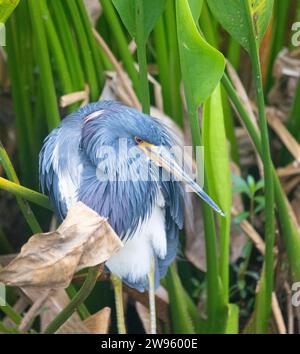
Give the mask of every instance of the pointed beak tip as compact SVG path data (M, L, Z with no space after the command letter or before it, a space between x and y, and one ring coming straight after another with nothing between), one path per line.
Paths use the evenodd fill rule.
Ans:
M219 213L222 217L226 217L226 215L221 209Z

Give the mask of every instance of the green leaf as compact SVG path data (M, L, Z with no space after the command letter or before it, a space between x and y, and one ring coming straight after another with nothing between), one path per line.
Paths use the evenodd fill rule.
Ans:
M217 0L207 0L209 7L214 15L221 24L230 34L238 42L250 53L250 36L254 36L258 45L260 43L267 28L272 12L273 4L273 0ZM250 15L253 26L249 26L248 16Z
M198 107L198 105L206 100L211 94L220 80L224 72L225 62L223 55L217 50L208 44L203 38L199 32L194 21L192 13L187 0L176 0L176 6L177 26L179 47L182 71L183 78L188 104L189 106Z
M153 29L157 21L163 12L165 7L166 1L164 0L152 0L150 1L146 0L142 1L143 8L143 12L145 15L143 25L144 23L144 28L143 39L145 44L150 33ZM137 0L112 0L112 1L120 16L126 28L132 37L136 38L137 31L136 20L136 12Z
M166 278L170 304L171 314L172 321L173 333L178 334L191 334L195 333L192 322L189 312L190 306L188 306L186 299L186 293L182 285L181 281L175 268L175 264L172 264L169 270Z
M20 0L0 0L0 23L5 23L5 22L9 17L19 3Z
M228 272L229 262L229 250L230 234L231 212L232 198L230 165L224 120L222 103L221 86L219 84L212 94L210 98L205 101L203 109L203 136L204 154L205 170L207 178L208 188L209 193L225 213L225 217L220 219L220 275L222 283L222 288L224 292L224 303L228 303L229 276Z
M190 9L194 20L197 25L200 16L203 4L203 0L188 0Z
M208 100L204 103L203 112L203 135L204 155L205 167L207 175L209 191L218 204L225 213L227 219L230 215L232 198L231 197L231 184L230 163L228 153L228 146L226 136L223 111L220 85L219 84Z
M264 179L259 180L256 184L255 191L256 192L260 190L260 189L264 188Z
M226 330L225 333L228 334L238 334L239 326L239 307L235 304L229 304L228 307L228 318L226 326Z
M234 218L234 222L237 224L239 224L244 220L245 220L249 217L250 213L246 211L241 213L240 213Z
M238 193L244 193L248 195L250 198L251 193L250 192L249 187L245 180L241 177L237 175L232 175L233 187L233 192Z
M255 180L253 177L254 176L248 175L247 180L248 185L252 196L253 195L255 194L255 189L256 185Z

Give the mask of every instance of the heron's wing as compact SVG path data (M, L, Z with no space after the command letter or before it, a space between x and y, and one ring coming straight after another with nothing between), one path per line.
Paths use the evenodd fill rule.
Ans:
M55 209L59 222L64 219L70 206L77 200L77 192L80 181L80 177L84 159L80 151L80 142L82 121L77 117L70 115L62 121L59 127L52 131L45 140L39 158L39 173L42 192L48 194Z

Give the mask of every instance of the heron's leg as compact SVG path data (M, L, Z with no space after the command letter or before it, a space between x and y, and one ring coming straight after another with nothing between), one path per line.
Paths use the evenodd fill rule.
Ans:
M155 298L155 264L154 259L152 259L150 273L149 271L148 277L149 291L148 296L149 294L149 301L150 319L150 333L152 334L156 334L156 317Z
M111 272L111 277L112 283L114 287L115 300L116 308L117 325L119 334L126 334L125 320L124 315L123 297L122 288L122 280L116 275L112 273Z

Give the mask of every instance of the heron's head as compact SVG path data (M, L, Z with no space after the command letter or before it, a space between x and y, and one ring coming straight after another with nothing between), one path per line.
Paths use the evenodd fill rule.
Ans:
M82 113L84 117L82 133L82 144L84 150L95 165L100 166L100 171L112 170L114 175L122 176L126 168L126 178L138 178L137 174L141 167L148 171L148 166L152 172L153 166L166 171L169 175L177 178L177 180L184 182L198 195L214 208L218 213L223 214L221 210L203 190L185 171L176 159L174 151L176 151L175 143L171 133L168 128L158 120L150 116L116 102L110 101L101 101L85 107ZM146 176L142 174L142 179Z

